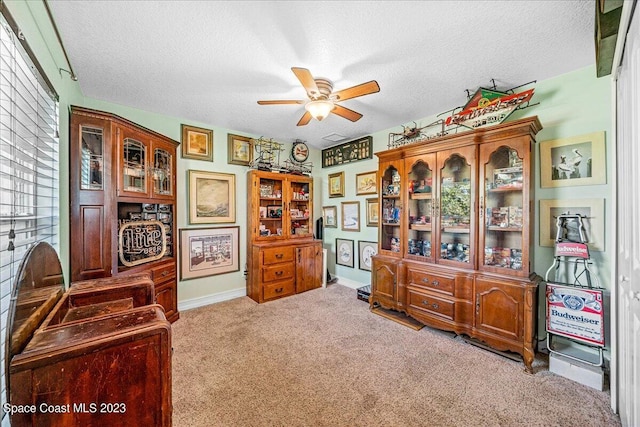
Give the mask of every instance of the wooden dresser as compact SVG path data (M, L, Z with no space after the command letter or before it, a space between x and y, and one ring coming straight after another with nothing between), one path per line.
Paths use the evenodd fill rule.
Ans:
M154 285L148 274L95 279L73 283L66 292L57 255L49 244L40 243L30 249L18 272L8 315L6 372L10 420L13 427L32 426L172 426L171 327L161 306L153 303L155 298Z

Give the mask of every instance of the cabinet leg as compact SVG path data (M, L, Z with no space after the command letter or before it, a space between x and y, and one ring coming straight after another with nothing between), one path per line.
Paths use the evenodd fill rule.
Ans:
M525 348L524 351L523 358L525 366L525 371L530 374L534 374L532 366L535 356L533 349L527 348Z

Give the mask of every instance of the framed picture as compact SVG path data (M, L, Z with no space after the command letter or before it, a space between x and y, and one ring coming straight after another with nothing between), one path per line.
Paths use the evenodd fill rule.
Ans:
M581 215L584 228L585 235L589 249L595 251L604 251L604 199L563 199L561 200L540 200L540 245L551 247L555 246L555 240L557 233L556 219L559 215L564 213L577 214Z
M352 202L341 202L342 214L342 231L360 231L360 222L359 211L360 201L354 201Z
M365 241L358 241L359 255L359 269L367 271L372 271L372 257L377 254L377 242Z
M337 206L323 206L323 226L326 228L337 228Z
M248 166L252 160L253 150L253 146L251 138L232 134L228 134L228 164L231 164Z
M230 227L186 229L180 229L180 270L181 280L186 280L232 272L239 271L239 225Z
M354 268L354 258L353 254L354 246L354 240L336 238L336 264Z
M541 184L541 188L586 185L606 184L606 168L605 135L603 131L578 136L540 142Z
M379 222L379 203L377 198L367 198L366 201L366 217L367 221L366 225L368 226L377 227Z
M181 125L182 135L181 145L182 147L182 156L183 158L200 160L213 161L213 131L183 124Z
M367 136L362 138L322 150L322 168L345 164L360 160L371 159L373 154L373 149L372 136Z
M329 174L329 197L344 197L344 172L337 172L339 173Z
M270 205L266 207L267 209L267 218L281 218L282 216L282 206L280 205Z
M356 174L356 195L377 194L377 171L368 172L359 174Z
M208 172L206 171L188 170L189 194L189 222L192 224L215 223L231 223L235 222L235 175L231 174Z

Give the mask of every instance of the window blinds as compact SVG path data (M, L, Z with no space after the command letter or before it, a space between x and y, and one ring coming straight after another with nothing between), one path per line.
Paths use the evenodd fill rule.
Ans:
M5 343L10 294L18 267L29 247L40 241L46 241L58 250L59 197L58 142L58 114L57 95L46 84L46 77L40 74L38 65L30 58L28 46L14 31L15 24L4 8L0 17L0 291L1 341ZM1 403L6 403L4 346L0 352L1 393Z

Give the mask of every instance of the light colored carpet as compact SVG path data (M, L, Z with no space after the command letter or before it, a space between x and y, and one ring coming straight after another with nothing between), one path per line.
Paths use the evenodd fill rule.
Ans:
M535 375L524 373L523 364L471 345L452 335L426 328L416 331L370 312L368 304L357 299L355 290L336 284L260 305L245 297L183 312L173 327L173 426L573 426L619 426L619 418L610 410L610 393L598 391L549 372L544 356L535 360Z

